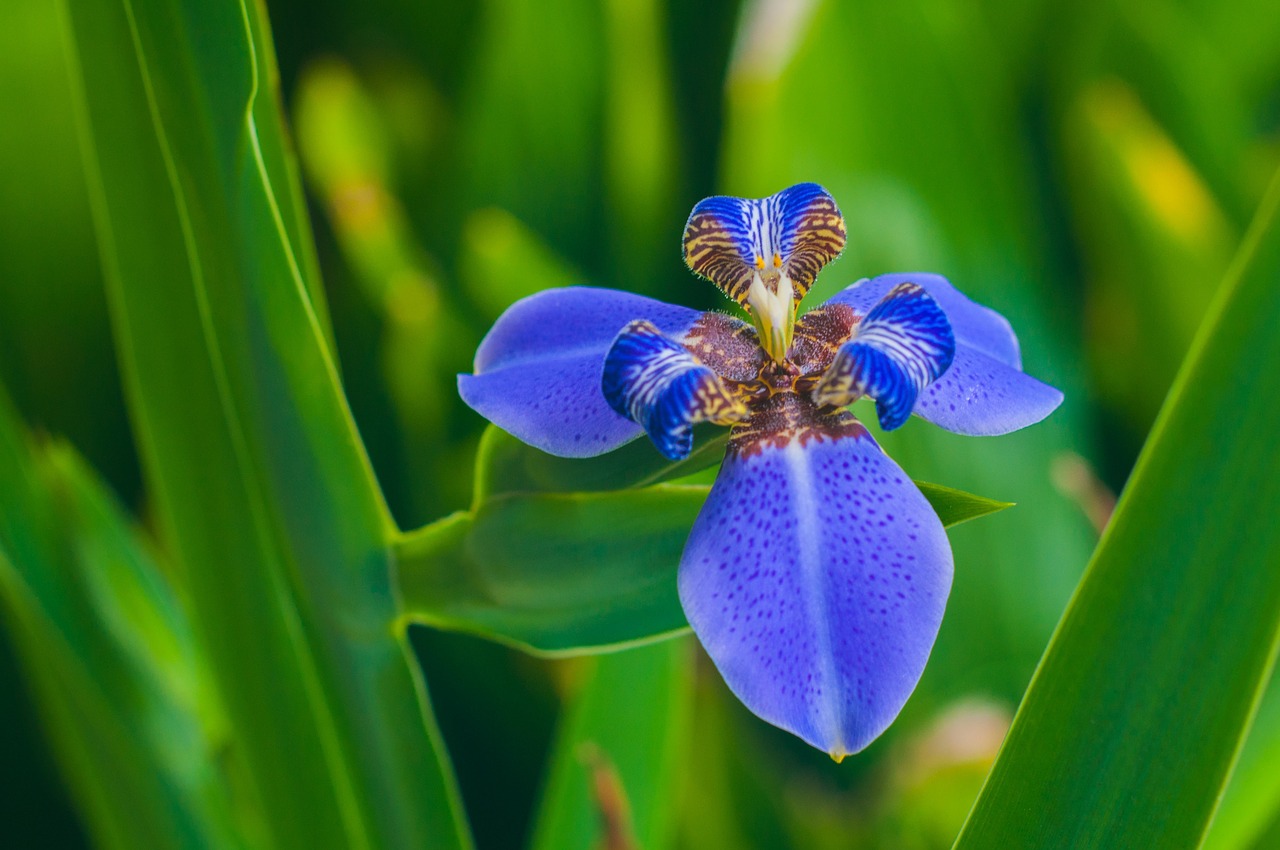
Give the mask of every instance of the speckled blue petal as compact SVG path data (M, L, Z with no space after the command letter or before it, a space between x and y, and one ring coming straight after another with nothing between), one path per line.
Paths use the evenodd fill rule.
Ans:
M875 399L880 423L885 430L897 429L908 419L920 393L948 369L955 351L955 342L947 317L936 301L917 284L901 283L895 287L869 311L855 329L851 340L842 346L815 390L815 398L819 403L843 406L864 395Z
M913 413L950 431L968 435L987 436L1004 434L1026 427L1047 417L1064 400L1060 391L1022 372L1019 343L1007 320L995 311L969 299L941 276L923 273L887 274L855 283L826 302L847 304L863 316L888 292L903 282L914 282L926 290L943 308L951 325L956 343L955 356L950 369L918 396Z
M475 375L459 375L459 392L464 401L483 416L525 442L549 453L569 457L589 457L607 452L642 435L641 427L613 411L599 390L605 356L620 330L635 319L646 319L663 332L679 338L693 326L701 315L698 311L615 290L580 287L545 290L515 303L500 317L479 346L475 360Z
M615 411L641 425L649 435L658 451L671 460L680 460L688 456L692 447L692 425L708 421L726 425L742 420L747 414L747 407L729 392L717 374L697 359L685 346L666 337L651 322L639 320L629 324L618 336L605 358L601 389L606 400Z
M950 369L920 394L913 412L925 419L952 432L974 436L994 436L1010 433L1041 421L1060 405L1063 399L1062 392L975 349L958 344Z
M732 691L759 717L795 734L837 759L866 747L893 721L917 684L936 638L951 585L953 562L945 531L933 510L914 484L847 412L842 411L823 425L733 441L710 495L693 528L679 567L679 592L688 620Z
M741 304L747 304L747 292L756 272L786 275L794 287L796 301L807 292L820 269L840 254L847 238L843 218L833 198L818 184L803 182L761 200L714 195L695 206L686 225L683 240L685 263L697 274L708 279Z

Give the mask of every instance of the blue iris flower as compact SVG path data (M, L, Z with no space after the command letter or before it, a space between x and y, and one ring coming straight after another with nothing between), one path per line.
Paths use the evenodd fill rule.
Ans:
M867 746L893 721L918 682L940 626L952 579L953 559L942 524L923 495L846 408L860 396L873 398L882 428L897 429L913 413L950 431L972 435L1000 435L1039 422L1061 403L1061 392L1023 373L1017 339L1003 316L968 299L943 278L932 274L890 274L860 281L796 319L796 308L819 271L845 247L845 225L834 199L816 184L800 184L765 199L708 198L693 208L682 241L687 265L745 308L752 324L722 313L704 313L615 290L574 287L544 291L516 303L501 316L478 348L474 374L459 376L460 395L471 407L516 437L555 456L589 457L613 450L647 432L659 452L675 460L690 454L693 424L711 422L732 427L721 470L684 548L679 569L679 594L688 620L728 685L755 714L840 759Z

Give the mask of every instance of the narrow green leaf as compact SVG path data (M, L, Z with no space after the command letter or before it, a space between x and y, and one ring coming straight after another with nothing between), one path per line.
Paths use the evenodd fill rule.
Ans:
M1280 269L1280 177L1278 173L1144 450L1108 530L1049 646L989 779L956 845L961 850L990 847L1192 847L1201 842L1275 659L1280 633L1280 524L1280 468L1274 448L1274 423L1280 420L1280 394L1274 370L1258 364L1280 363L1280 292L1274 284Z
M4 398L0 393L0 609L41 709L41 716L67 780L90 829L101 846L128 848L140 846L211 848L242 846L247 823L234 818L229 782L218 754L227 747L224 723L209 689L208 672L196 649L184 606L116 503L78 457L67 446L30 447Z
M1280 682L1274 675L1264 696L1237 765L1233 772L1221 806L1215 816L1203 847L1207 850L1242 850L1246 848L1274 846L1261 843L1267 829L1280 815L1280 771L1275 770L1280 761Z
M1012 507L1014 503L994 500L956 489L926 482L916 481L915 484L930 503L945 527L950 527Z
M260 49L266 35L260 4L237 0L76 0L63 6L74 48L87 160L115 334L141 454L162 534L189 585L196 635L204 647L250 776L249 790L277 847L468 846L457 798L420 679L403 639L388 627L395 614L387 542L394 532L342 394L316 305L300 226L288 221L302 206L286 167L271 57Z
M549 761L549 771L531 843L532 850L591 850L602 847L624 850L660 850L670 844L691 724L693 655L689 641L681 640L596 658L567 711Z
M603 16L602 36L606 48L604 66L605 79L603 152L612 282L620 288L634 290L646 288L671 270L677 255L671 250L673 226L684 212L675 198L681 167L675 128L673 94L667 59L667 4L654 0L610 0L602 4Z

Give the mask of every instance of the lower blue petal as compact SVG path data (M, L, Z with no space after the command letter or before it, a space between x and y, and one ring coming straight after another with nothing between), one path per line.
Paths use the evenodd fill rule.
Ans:
M718 479L692 531L680 564L679 592L687 617L732 691L757 715L838 758L863 749L894 720L918 682L939 629L952 578L952 556L941 522L915 485L846 411L819 425L732 441Z
M474 375L459 375L459 392L464 401L487 419L527 443L552 454L569 457L588 457L605 453L640 436L642 428L611 410L599 389L605 356L620 330L634 319L647 319L663 332L680 338L702 315L697 311L621 291L583 287L572 287L543 291L513 304L498 320L477 349Z

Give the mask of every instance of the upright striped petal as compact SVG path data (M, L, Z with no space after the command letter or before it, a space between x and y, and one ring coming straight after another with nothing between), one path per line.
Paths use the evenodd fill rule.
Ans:
M780 363L790 343L795 306L811 286L819 270L838 255L844 247L846 236L843 218L832 197L819 185L807 183L793 186L765 199L751 199L717 196L703 200L693 210L686 225L683 241L685 262L693 272L712 281L730 297L751 310L764 348Z
M475 357L475 375L459 375L459 393L466 403L486 418L523 441L552 454L569 457L589 457L607 452L638 437L643 431L638 425L614 411L599 391L606 354L621 329L634 319L645 318L661 331L679 337L691 330L703 313L621 291L583 287L546 290L513 304L498 320L483 340Z
M679 592L688 620L732 691L757 715L836 757L862 750L892 722L916 686L937 634L952 581L952 556L941 522L917 488L847 411L819 417L813 404L799 395L781 394L770 400L770 407L735 430L721 472L693 529L680 562Z
M857 282L830 299L826 305L843 304L864 315L891 290L905 282L917 283L935 299L946 314L955 338L955 353L951 368L919 394L912 413L956 433L985 436L1005 434L1039 422L1060 405L1063 399L1062 392L1022 372L1019 343L1007 320L997 312L969 299L941 276L922 273L884 275Z
M709 367L700 362L686 347L665 336L651 322L640 320L631 323L620 333L606 356L602 379L603 396L614 411L642 425L657 449L669 459L678 460L688 456L692 446L692 425L706 421L727 425L741 420L748 413L745 405L728 391L718 375Z
M828 300L826 304L846 304L864 316L894 288L904 283L913 283L921 287L942 307L951 325L957 345L975 349L1015 369L1021 369L1021 358L1018 340L1009 322L999 312L973 301L961 292L944 277L929 273L894 273L861 280L847 287Z
M913 283L901 283L895 287L867 313L854 330L851 340L842 346L816 388L814 398L821 404L844 406L863 395L876 399L878 417L883 428L889 431L901 426L909 417L920 393L948 369L955 353L955 341L946 316L936 301L921 287Z

